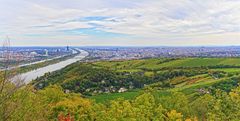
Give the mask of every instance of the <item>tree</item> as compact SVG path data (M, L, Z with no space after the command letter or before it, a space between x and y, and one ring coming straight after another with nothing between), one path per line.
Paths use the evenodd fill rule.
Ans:
M210 109L210 105L215 101L213 96L212 96L208 94L201 96L195 100L193 102L191 105L191 109L192 115L196 116L200 119L203 120L207 120L207 116L209 115L207 115Z
M4 43L2 48L4 61L4 70L1 72L0 73L1 78L0 79L0 119L4 120L5 121L10 119L16 111L16 109L12 107L16 107L16 104L18 103L22 104L18 101L22 101L24 100L18 99L17 99L14 97L21 93L21 94L26 92L17 91L25 84L23 84L21 79L16 76L15 75L15 70L13 69L10 70L10 63L12 55L11 56L10 39L7 37L6 41ZM17 105L18 108L20 106L18 105ZM24 93L23 95L25 95Z
M182 120L183 116L180 112L179 114L176 110L171 110L171 111L167 113L167 117L168 121L182 121L183 119Z
M149 93L145 93L137 97L136 98L133 103L134 107L136 107L137 116L136 118L144 120L151 120L154 116L153 108L154 110L156 103L155 105L155 101L154 96Z
M181 112L185 115L183 116L187 116L190 115L190 110L188 98L182 93L180 92L171 92L169 96L161 97L163 98L159 99L160 102L163 106L165 108L168 110L176 110L177 112Z

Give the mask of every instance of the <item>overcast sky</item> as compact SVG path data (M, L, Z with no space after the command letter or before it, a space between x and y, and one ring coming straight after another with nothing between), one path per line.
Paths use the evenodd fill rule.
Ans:
M18 46L57 46L72 45L81 46L90 45L119 46L186 46L209 45L240 45L240 0L0 0L0 39L3 40L8 35L11 39L11 44Z

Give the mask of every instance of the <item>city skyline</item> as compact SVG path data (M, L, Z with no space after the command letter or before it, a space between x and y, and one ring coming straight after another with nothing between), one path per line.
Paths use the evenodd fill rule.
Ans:
M54 0L50 1L44 0L39 1L27 0L23 1L13 0L0 0L0 39L4 40L6 36L10 37L12 46L63 46L67 45L72 46L225 46L240 45L240 1L230 0L197 0L193 1L189 0L170 1L146 0L131 0L127 1L119 0L106 0L102 1L98 0L75 0L71 1L61 0Z

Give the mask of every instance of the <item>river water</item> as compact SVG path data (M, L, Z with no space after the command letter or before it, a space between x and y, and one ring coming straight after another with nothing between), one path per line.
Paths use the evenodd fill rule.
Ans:
M46 73L56 71L61 69L73 63L81 60L87 56L88 56L88 52L83 50L77 49L76 47L76 49L80 51L80 54L70 59L63 61L61 61L61 62L50 65L27 72L16 76L12 79L13 83L16 79L17 81L20 77L20 79L24 81L23 82L27 84L38 77L40 77L44 75Z

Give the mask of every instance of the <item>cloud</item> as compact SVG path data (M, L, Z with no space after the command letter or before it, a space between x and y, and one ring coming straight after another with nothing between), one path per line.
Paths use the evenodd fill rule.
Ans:
M52 42L59 41L60 44L65 44L65 40L74 41L74 44L78 44L77 42L79 39L79 45L102 45L103 43L107 45L157 45L185 45L200 45L219 44L223 43L227 45L238 44L240 45L240 1L234 0L193 0L164 1L154 0L131 0L127 1L119 0L106 0L102 1L98 0L74 0L70 1L62 0L43 0L39 1L27 0L25 1L9 0L0 2L0 22L0 36L8 35L14 38L14 43L24 45L26 40L32 41L31 44L38 44L47 45Z

